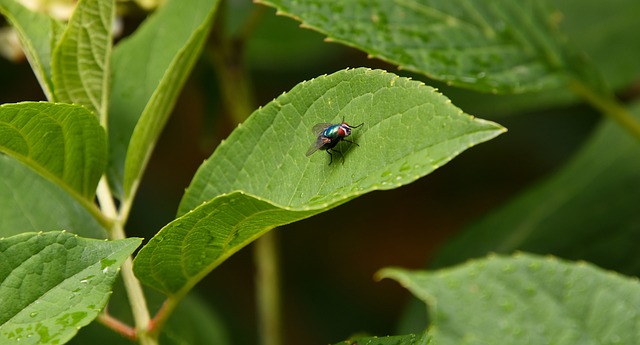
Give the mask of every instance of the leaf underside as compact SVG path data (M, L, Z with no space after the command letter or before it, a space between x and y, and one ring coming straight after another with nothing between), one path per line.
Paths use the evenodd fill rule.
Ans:
M277 8L279 14L289 16L302 22L303 26L316 30L328 36L328 40L339 42L367 52L372 57L379 58L404 68L450 84L485 92L516 93L544 90L566 84L567 78L566 70L572 65L565 50L566 44L557 32L558 13L547 8L544 2L536 0L513 1L509 0L484 1L480 0L459 1L441 0L378 0L365 2L354 0L343 1L307 0L258 0L258 2Z
M434 343L448 345L467 343L480 344L583 344L636 343L638 339L637 330L640 324L636 306L640 303L640 286L637 281L601 269L586 263L574 263L524 254L519 254L512 257L494 256L455 267L432 272L388 268L381 271L378 276L396 280L428 305L431 324L428 330Z
M55 101L82 105L91 111L99 118L106 116L110 75L111 34L114 17L114 1L80 0L76 6L72 15L53 52L51 60L52 79L54 86Z

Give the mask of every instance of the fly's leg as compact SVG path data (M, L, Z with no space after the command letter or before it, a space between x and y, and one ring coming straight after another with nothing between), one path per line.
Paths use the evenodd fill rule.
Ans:
M332 161L332 157L333 157L331 152L338 153L341 155L343 163L344 165L344 156L341 150L337 150L334 148L330 148L332 149L327 149L326 151L330 156L331 157L329 165L331 165Z
M341 140L344 141L345 141L351 144L355 144L353 145L359 146L359 144L357 144L357 143L350 140L344 139Z

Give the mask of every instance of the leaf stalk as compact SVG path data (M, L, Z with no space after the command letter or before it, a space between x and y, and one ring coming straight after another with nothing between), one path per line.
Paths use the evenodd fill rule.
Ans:
M626 130L638 140L640 141L640 123L633 118L629 111L614 98L595 92L592 88L577 80L575 80L570 83L570 87L573 91L584 99L595 108L619 124L622 128Z

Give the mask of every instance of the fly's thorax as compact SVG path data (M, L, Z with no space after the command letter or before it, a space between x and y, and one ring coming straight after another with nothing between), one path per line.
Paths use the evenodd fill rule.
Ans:
M341 137L345 137L351 135L351 127L347 124L343 122L343 123L339 125L339 134Z
M342 136L343 136L343 130L341 127L342 125L335 124L337 125L332 125L328 127L323 131L322 136L332 139L337 139Z

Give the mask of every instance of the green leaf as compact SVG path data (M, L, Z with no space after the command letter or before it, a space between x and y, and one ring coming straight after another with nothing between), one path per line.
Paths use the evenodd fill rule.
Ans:
M640 55L640 40L635 39L636 32L640 32L640 24L635 13L640 13L640 2L633 0L615 0L604 2L597 0L565 0L552 2L561 12L560 28L577 50L585 52L606 83L613 90L624 92L640 76L640 64L635 63ZM429 84L440 89L457 105L470 113L480 116L490 116L493 120L498 115L511 115L539 110L545 111L554 107L566 107L580 102L580 97L564 85L558 88L523 94L492 94L480 93L467 89L448 87L439 83L434 83Z
M363 2L354 0L342 1L300 0L259 0L257 1L277 8L279 13L301 21L303 25L327 35L329 39L363 50L371 56L399 65L403 69L413 71L450 84L486 92L515 93L547 89L565 85L567 76L565 69L569 65L565 56L562 39L558 36L554 14L540 0L453 1L449 0L393 1L380 0Z
M396 280L428 305L431 323L429 330L435 344L533 344L632 344L637 342L637 330L640 325L636 307L640 302L640 286L637 280L615 274L585 263L573 263L551 258L544 258L526 254L520 254L512 257L494 256L448 269L432 272L419 271L413 272L401 269L388 268L381 271L378 276Z
M451 104L448 99L424 84L378 70L356 69L342 71L302 83L255 112L244 124L240 125L200 168L183 198L179 211L182 216L162 229L137 255L134 266L137 276L144 282L168 294L182 294L225 259L273 227L289 223L330 209L367 192L394 188L414 181L441 166L466 149L499 135L505 129L494 123L473 118ZM334 152L334 163L329 165L329 156L322 151L306 158L307 149L316 139L310 130L317 122L341 122L343 115L350 124L365 123L362 127L353 129L351 139L360 146L341 144L335 148L344 153L344 161Z
M504 206L469 227L442 248L432 264L439 267L457 263L474 256L482 256L491 251L508 253L517 249L540 253L549 253L568 258L586 260L608 268L636 275L640 272L640 257L635 249L636 240L640 234L640 214L637 206L640 202L640 143L613 122L605 121L595 132L583 148L565 167L552 177L527 191ZM640 103L631 109L636 119L640 119Z
M247 122L239 126L199 169L180 203L180 215L222 194L240 190L288 208L303 209L322 209L334 204L338 204L369 191L391 189L410 183L443 165L461 152L478 143L491 139L505 131L501 126L465 114L445 97L422 83L379 70L361 68L341 71L302 83L255 112ZM353 125L364 123L361 128L354 129L351 137L360 147L343 143L335 148L344 152L344 160L334 153L334 165L329 165L329 156L320 150L309 158L304 154L316 138L310 130L315 124L323 122L339 123L343 118Z
M56 101L83 105L93 112L99 118L103 119L107 112L110 70L109 66L111 47L111 34L114 16L113 0L79 0L68 24L53 52L52 59L52 76Z
M74 199L61 187L43 177L30 168L11 157L0 154L0 215L0 237L9 237L23 232L44 231L63 229L85 237L98 238L106 238L105 230L85 206ZM98 210L94 209L97 215Z
M11 23L17 33L24 51L41 86L48 100L53 101L53 88L51 80L51 69L50 64L52 48L56 40L55 32L61 30L62 24L42 13L30 11L15 0L0 0L0 11Z
M86 108L77 105L30 102L13 104L0 105L0 151L13 156L43 176L64 188L79 199L92 202L98 182L106 165L106 135L96 119Z
M214 16L215 2L209 11L209 15L203 23L195 30L185 45L176 55L145 108L132 134L125 161L124 190L125 199L129 199L134 195L145 168L151 156L154 147L166 123L180 91L200 52L208 36ZM212 6L210 1L208 5Z
M158 232L136 256L134 262L134 272L142 282L168 295L183 296L203 277L233 254L274 227L282 225L317 214L321 210L299 211L289 210L241 193L237 192L218 197L170 223Z
M64 232L28 233L0 240L0 299L2 306L0 310L0 343L40 344L62 344L74 336L79 329L93 320L104 307L111 292L111 287L123 262L141 244L141 239L133 238L116 241L108 241L84 239Z
M553 2L562 13L562 20L559 27L566 33L572 43L588 54L589 58L601 73L602 77L606 79L608 85L617 90L630 85L635 82L640 74L640 66L637 62L637 56L640 56L640 43L635 33L640 32L640 23L637 19L637 13L640 13L640 2L633 0L613 0L604 2L597 0L565 0Z
M218 1L204 0L192 0L187 4L180 0L169 0L144 22L133 35L123 40L114 48L112 65L113 73L109 123L110 163L108 170L109 181L112 188L117 195L124 200L125 158L133 156L145 162L129 162L127 167L128 191L139 180L146 161L172 109L182 85L189 73L207 35ZM138 123L141 116L145 118Z
M432 338L426 333L419 335L412 334L399 336L375 337L356 337L349 340L334 344L337 345L357 345L361 344L372 345L427 345L432 343Z

